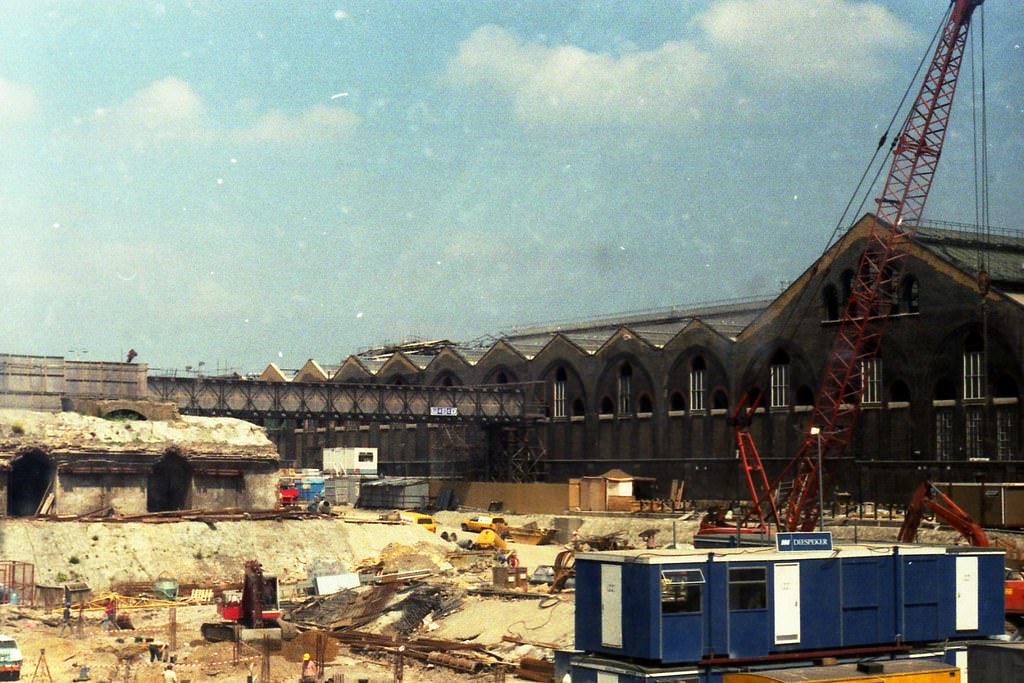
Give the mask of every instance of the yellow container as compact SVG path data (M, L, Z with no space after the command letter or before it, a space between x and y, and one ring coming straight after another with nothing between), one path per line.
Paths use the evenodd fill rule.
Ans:
M723 679L724 683L923 683L961 683L960 671L957 667L933 661L913 660L893 660L872 663L858 668L857 664L799 667L744 673L726 673Z

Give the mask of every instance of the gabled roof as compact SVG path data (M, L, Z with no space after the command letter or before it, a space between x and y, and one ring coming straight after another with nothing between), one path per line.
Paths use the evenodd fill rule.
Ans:
M354 374L363 376L368 380L373 374L363 361L356 356L350 355L338 368L336 372L332 375L332 381L341 381Z
M286 382L291 381L276 364L272 362L267 367L260 375L258 379L262 381L281 382Z
M506 341L499 339L492 344L480 357L478 361L490 358L490 356L497 355L503 352L516 356L522 360L526 359L522 351L513 346Z
M404 373L413 372L417 372L424 369L413 363L403 352L397 352L388 357L374 373L378 376L395 372Z
M711 327L698 318L691 320L670 339L666 343L662 345L662 348L667 347L685 336L695 334L700 331L718 339L722 343L726 343L734 339L735 335L724 335L720 329Z
M443 368L446 361L450 364L455 364L462 367L467 367L470 365L458 350L447 346L431 359L423 369L429 368L432 371L437 371Z
M646 346L652 346L648 343L627 326L623 326L610 337L606 341L599 349L598 353L617 345L628 344L635 340L640 343Z
M327 381L328 375L326 371L313 359L308 359L306 363L301 367L291 381L298 382L320 382Z

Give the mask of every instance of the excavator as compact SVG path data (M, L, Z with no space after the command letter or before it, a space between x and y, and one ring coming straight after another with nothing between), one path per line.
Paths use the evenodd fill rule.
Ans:
M280 622L281 612L277 577L264 574L262 566L256 559L245 562L242 590L225 590L217 603L217 610L223 621L202 624L201 632L205 640L212 642L229 641L264 641L277 643L294 638L298 634L293 625Z
M732 533L763 536L765 531L814 531L822 513L819 495L832 481L831 463L842 456L854 439L865 385L861 373L875 361L889 320L896 309L906 252L900 246L910 240L922 217L943 146L973 13L985 0L951 0L931 61L915 100L891 148L891 164L881 193L876 200L875 222L868 233L823 372L810 417L811 428L802 438L797 452L770 482L749 428L757 402L746 397L761 395L759 389L746 393L733 413L737 449L753 501ZM713 519L695 535L695 544L700 544L701 536L721 535L726 529Z
M898 542L911 543L915 542L918 530L925 516L930 514L944 522L958 532L969 545L979 547L1000 546L991 541L982 527L965 511L930 481L926 480L920 483L913 495L897 537ZM1024 581L1019 570L1008 566L1006 572L1004 594L1004 607L1006 618L1019 628L1024 627Z

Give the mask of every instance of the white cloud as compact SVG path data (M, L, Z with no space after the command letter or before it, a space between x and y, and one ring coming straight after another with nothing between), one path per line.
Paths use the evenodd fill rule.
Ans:
M919 36L878 3L855 0L717 0L691 23L694 39L669 41L654 49L612 55L588 51L575 46L550 47L521 40L505 28L490 25L477 28L462 44L448 67L448 77L455 83L487 86L511 99L518 118L527 122L563 125L616 124L640 127L662 125L683 126L722 116L749 116L778 109L791 97L819 92L826 87L861 90L889 77L894 52L918 47Z
M695 22L704 31L711 51L741 69L749 79L764 83L785 84L790 88L830 85L848 87L871 85L885 78L893 51L916 45L918 38L912 30L883 7L875 3L844 0L719 0Z
M31 89L23 85L0 78L0 122L20 122L28 119L36 112L38 105L37 98Z
M217 128L208 115L202 97L180 78L168 77L155 82L118 105L98 109L93 113L92 122L110 136L123 142L138 145L166 140L212 142L225 138L242 143L315 143L335 140L350 133L358 123L359 117L347 109L336 106L317 105L293 115L274 110L261 115L251 126L229 129Z
M272 111L263 115L249 128L236 130L233 135L238 141L252 143L257 142L280 143L304 143L337 140L346 136L358 125L359 117L351 111L340 107L317 105L293 116L279 111Z
M654 50L634 52L613 56L591 52L572 46L549 47L523 42L504 28L486 25L476 30L461 44L458 55L449 65L449 77L456 82L489 85L512 99L518 116L523 120L542 123L567 122L582 124L668 124L692 121L701 117L701 105L708 89L720 79L709 57L689 42L671 41Z
M171 76L157 81L125 101L108 109L102 108L94 111L93 120L114 135L133 142L164 139L195 139L207 136L205 109L201 97L183 80Z

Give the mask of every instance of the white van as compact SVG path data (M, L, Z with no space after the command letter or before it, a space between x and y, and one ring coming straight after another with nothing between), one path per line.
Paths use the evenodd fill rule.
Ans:
M14 638L8 635L0 634L0 680L19 680L22 663L22 655Z

